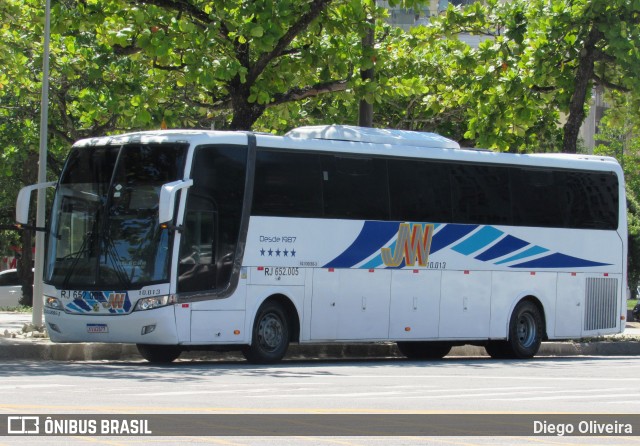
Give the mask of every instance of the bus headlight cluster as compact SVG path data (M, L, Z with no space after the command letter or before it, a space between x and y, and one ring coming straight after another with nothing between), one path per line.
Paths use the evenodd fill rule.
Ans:
M58 298L54 297L45 296L44 304L45 306L46 307L58 310L63 310L63 306L61 302Z
M139 299L133 311L138 311L154 309L174 303L175 303L175 296L166 295L162 296L147 297Z

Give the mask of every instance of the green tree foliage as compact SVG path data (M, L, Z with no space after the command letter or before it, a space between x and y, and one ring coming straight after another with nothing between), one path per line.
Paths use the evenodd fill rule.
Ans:
M637 112L640 101L639 96L625 93L614 92L606 97L612 105L601 121L597 137L600 143L595 149L595 153L616 157L623 167L625 173L627 197L629 240L629 262L628 279L630 286L634 287L640 283L640 148L640 117Z
M369 0L258 0L250 2L237 0L59 0L53 3L49 141L51 178L55 177L71 141L92 135L160 127L164 121L171 127L211 127L284 132L293 126L321 123L356 123L359 99L375 104L374 126L436 131L466 144L504 151L575 151L575 133L582 120L592 84L625 92L637 101L640 86L639 21L640 0L490 0L459 8L451 7L428 25L407 33L384 24L385 11ZM12 222L15 196L20 185L35 182L41 78L44 11L40 0L4 0L0 5L0 181L1 225ZM0 249L19 243L15 235L1 234ZM459 37L468 33L481 39L477 47L468 45ZM363 47L362 39L373 27L374 47ZM375 67L374 79L362 80L359 72ZM411 7L426 1L390 2ZM628 172L629 185L637 173ZM562 130L561 113L568 117Z
M167 113L179 113L185 107L182 101L172 105L173 98L164 94L165 75L158 76L157 71L100 43L97 32L86 17L87 11L83 4L62 1L53 3L51 37L49 127L47 164L54 179L58 174L71 142L83 137L138 128L159 127L166 107ZM6 0L0 4L0 68L0 171L1 202L0 224L5 226L14 222L16 196L20 186L37 182L37 171L44 26L44 7L39 0ZM32 233L3 231L0 237L0 254L6 255L10 246L23 246L19 271L26 291L31 289ZM25 298L29 304L31 297L27 291Z
M373 64L372 56L359 44L368 26L367 17L382 15L382 10L359 0L297 0L240 2L236 0L187 2L168 0L147 0L143 2L121 0L99 1L87 1L99 30L101 42L122 54L128 54L152 62L154 69L171 74L175 83L172 88L185 103L207 111L209 118L215 118L219 128L251 129L267 108L323 94L361 87L354 73Z
M583 120L594 81L608 88L639 92L640 2L623 0L608 1L600 0L515 0L507 2L491 0L459 8L450 7L427 27L414 30L404 46L396 45L399 57L393 58L393 64L401 64L405 70L391 69L392 75L401 76L406 72L419 73L415 78L421 80L409 95L421 94L422 102L415 101L415 95L407 103L405 120L415 126L422 120L433 127L439 117L446 117L454 134L466 127L462 138L481 146L499 150L522 151L576 151L578 131ZM460 41L462 35L473 36L481 41L477 48ZM409 84L405 77L394 82L393 86ZM560 112L567 117L560 133ZM409 58L402 62L402 52L409 54Z

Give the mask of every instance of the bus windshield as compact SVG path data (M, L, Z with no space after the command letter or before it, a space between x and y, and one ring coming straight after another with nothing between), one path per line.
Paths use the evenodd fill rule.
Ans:
M160 229L158 223L159 194L162 185L182 178L188 144L124 144L73 148L63 171L53 204L44 281L59 288L135 289L154 283L168 282L172 231Z

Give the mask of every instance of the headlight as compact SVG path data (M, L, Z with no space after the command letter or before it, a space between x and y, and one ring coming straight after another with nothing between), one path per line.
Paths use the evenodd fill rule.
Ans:
M169 295L165 295L163 296L158 296L150 297L139 299L135 306L134 311L148 310L153 309L175 303L175 296Z
M45 306L46 307L58 310L63 310L63 306L60 300L55 297L51 297L45 296L44 304Z

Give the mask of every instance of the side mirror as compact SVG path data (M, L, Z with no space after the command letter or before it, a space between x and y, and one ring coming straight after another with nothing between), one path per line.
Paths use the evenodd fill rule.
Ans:
M16 220L17 224L22 225L26 225L28 222L28 218L30 203L30 196L33 191L50 187L55 187L57 183L54 181L52 182L40 183L24 187L20 190L17 198L16 205Z
M159 219L158 223L161 225L166 224L172 221L174 214L176 194L182 189L190 187L193 185L193 179L188 180L181 180L165 184L160 188L159 205Z

